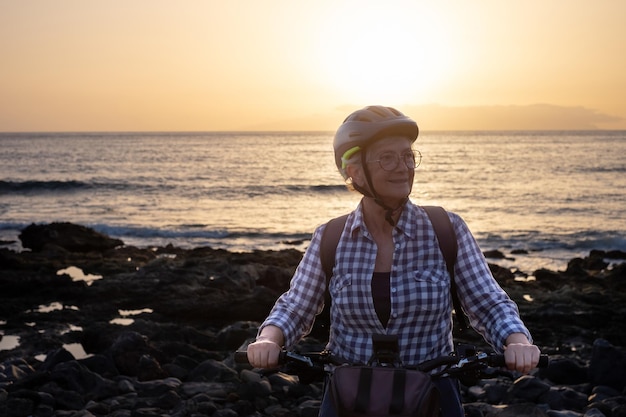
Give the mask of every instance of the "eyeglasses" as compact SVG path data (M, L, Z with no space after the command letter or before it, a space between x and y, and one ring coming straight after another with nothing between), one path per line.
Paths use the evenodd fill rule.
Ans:
M385 171L394 171L399 165L401 159L408 169L415 169L420 165L422 156L419 151L411 151L405 152L400 155L394 152L389 151L381 154L377 160L366 161L370 163L378 162L380 167Z

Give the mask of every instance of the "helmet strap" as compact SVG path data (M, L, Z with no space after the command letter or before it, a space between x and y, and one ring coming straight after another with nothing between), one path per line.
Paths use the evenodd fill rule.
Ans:
M364 189L360 187L353 183L353 188L361 193L367 197L373 198L375 202L385 210L385 220L393 227L397 226L393 216L394 213L402 208L408 199L408 196L397 208L392 208L385 204L380 198L376 192L374 188L369 169L367 165L366 156L367 151L364 148L361 153L361 159L362 165L366 180L368 185L369 191Z

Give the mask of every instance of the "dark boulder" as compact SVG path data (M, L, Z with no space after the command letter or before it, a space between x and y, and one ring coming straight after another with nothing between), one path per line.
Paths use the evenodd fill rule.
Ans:
M62 248L71 252L103 252L123 245L122 241L118 239L113 239L105 235L83 226L65 222L63 223L53 223L45 225L32 224L21 231L19 236L23 247L28 248L36 252L42 251L45 247L50 245Z
M591 381L594 386L602 385L611 387L618 390L623 390L626 386L626 357L622 351L603 339L598 339L594 341L593 350L590 367L590 375Z

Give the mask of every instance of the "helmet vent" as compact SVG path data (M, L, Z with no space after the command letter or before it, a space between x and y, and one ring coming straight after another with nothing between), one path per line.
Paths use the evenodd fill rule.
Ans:
M401 116L403 114L401 113L397 110L395 108L387 107L388 111L389 110L397 116Z
M385 117L386 115L385 113L380 107L376 106L370 106L366 109L376 114L381 117ZM387 109L386 107L385 109ZM369 121L371 121L370 119Z

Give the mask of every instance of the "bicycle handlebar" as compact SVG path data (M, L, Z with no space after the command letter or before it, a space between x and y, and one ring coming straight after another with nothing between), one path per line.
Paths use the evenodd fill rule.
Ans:
M452 355L437 358L420 363L416 368L421 371L426 372L433 370L440 367L444 367L446 372L456 374L461 374L467 370L475 369L477 366L492 367L506 367L504 354L486 353L481 352L467 357L460 357ZM279 364L294 363L312 368L316 366L327 364L332 364L339 365L342 363L327 352L321 352L299 353L283 350L279 357ZM236 351L234 355L235 362L243 364L248 364L247 351ZM542 354L537 367L544 368L549 365L549 355Z
M292 351L282 350L279 356L279 364L284 364L291 362L307 365L312 367L316 364L320 365L325 364L340 364L336 362L333 357L325 352L309 352L300 354ZM243 350L234 352L234 359L236 363L245 364L249 364L247 355L247 351Z

